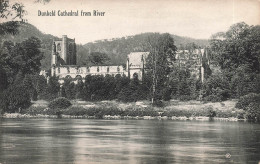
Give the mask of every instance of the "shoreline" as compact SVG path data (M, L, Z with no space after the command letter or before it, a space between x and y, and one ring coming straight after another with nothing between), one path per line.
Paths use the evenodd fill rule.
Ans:
M98 118L94 116L82 115L83 116L65 115L61 115L61 117L60 117L56 115L46 115L40 114L34 115L15 113L6 113L1 116L0 117L0 118L9 119L35 119L40 118L55 119L93 119L112 120L173 120L192 121L230 121L234 122L241 121L247 121L247 119L240 119L233 117L223 118L225 117L210 117L202 116L196 117L176 116L169 117L165 116L125 116L113 115L115 116L108 115L104 115L103 118Z
M0 118L9 119L51 118L55 119L59 118L70 119L102 119L107 120L112 119L117 120L121 119L144 120L185 120L208 121L214 120L223 121L244 121L248 120L244 116L245 112L242 110L234 108L237 100L231 100L220 102L214 102L186 101L179 101L173 100L166 102L164 107L158 107L152 106L149 101L142 101L129 103L125 103L117 101L101 101L95 102L79 101L72 101L72 106L65 109L52 109L48 108L48 102L41 100L33 102L33 105L19 113L3 113Z

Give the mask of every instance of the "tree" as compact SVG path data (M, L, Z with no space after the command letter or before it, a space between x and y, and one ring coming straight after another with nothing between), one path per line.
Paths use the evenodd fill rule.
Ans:
M51 99L57 98L60 90L60 84L58 80L58 77L54 76L53 76L49 78L49 82L45 91L44 98L44 99L49 100L53 100Z
M24 77L25 74L38 74L40 70L41 63L40 62L43 56L40 50L41 44L40 45L41 41L38 38L32 37L20 43L15 44L9 41L4 43L1 48L0 55L0 63L2 66L3 70L8 78L7 80L9 84L13 83L16 78L17 75Z
M106 55L108 54L97 52L93 52L91 53L90 54L90 55L88 59L92 64L97 65L101 65L109 61L110 60L108 56Z
M260 26L249 26L243 22L232 25L228 31L224 33L223 32L215 34L211 38L210 43L213 55L214 61L215 59L222 69L228 69L232 71L243 65L247 65L250 69L250 71L255 72L260 72L260 35Z
M243 22L232 25L227 32L221 32L213 35L210 41L212 58L221 67L223 74L222 78L227 79L230 89L230 93L234 98L242 96L251 92L259 93L259 89L257 80L259 76L260 72L260 26L249 26Z
M1 64L0 67L0 80L1 78L0 83L0 93L7 88L8 84L8 78L5 71L2 66Z
M64 81L64 83L62 88L64 88L65 92L66 98L70 99L74 99L75 97L76 92L75 87L75 86L74 82L70 79L67 79L67 77Z
M13 35L19 33L18 28L20 24L20 21L26 21L23 18L26 13L25 9L24 11L24 6L22 3L18 3L10 4L9 0L0 0L0 15L1 19L6 19L11 18L13 21L6 22L0 24L0 35L11 34ZM17 20L18 18L19 21L14 21L15 20Z
M75 85L75 89L74 89L76 94L75 97L77 99L83 99L84 97L84 84L82 80L78 80L77 84Z
M161 99L162 95L158 94L160 90L161 90L165 87L167 87L168 75L170 74L172 67L173 63L175 60L175 56L176 46L174 45L174 41L170 34L166 33L164 34L156 34L148 38L147 44L148 50L150 53L147 60L147 65L148 69L150 69L152 73L152 103L154 103L154 100Z
M22 85L11 85L1 95L0 101L0 105L4 112L8 112L12 113L15 112L20 111L29 107L31 103L30 95L26 88Z
M19 2L14 2L12 5L9 0L0 0L0 18L3 19L9 19L13 21L3 22L5 23L0 23L0 37L1 35L10 34L14 35L18 33L19 33L18 27L19 28L21 22L25 22L28 21L24 19L24 17L27 13L27 11L23 9L26 7L21 3ZM51 0L37 0L34 2L43 3L47 3Z

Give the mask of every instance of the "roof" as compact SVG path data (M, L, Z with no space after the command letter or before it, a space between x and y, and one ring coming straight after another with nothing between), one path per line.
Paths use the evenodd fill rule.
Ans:
M141 67L142 63L142 56L144 57L144 61L146 59L149 54L149 52L130 52L132 53L128 54L129 62L130 65L140 65Z

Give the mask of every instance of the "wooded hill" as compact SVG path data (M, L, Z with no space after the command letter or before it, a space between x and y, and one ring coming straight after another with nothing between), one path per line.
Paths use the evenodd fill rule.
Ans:
M110 39L100 40L82 45L81 44L77 45L77 65L83 65L87 64L88 57L91 52L99 52L106 53L110 59L109 64L114 65L125 64L127 59L126 56L131 52L137 51L141 51L144 49L143 46L147 40L148 36L149 37L155 34L153 33L143 33L138 35ZM28 23L22 23L19 29L19 34L14 36L10 35L6 35L0 38L0 43L9 40L15 42L20 42L32 36L39 38L42 42L42 51L44 54L44 58L41 62L42 65L41 68L46 70L50 69L51 63L51 53L52 43L53 39L58 39L58 37L49 34L45 34L39 30L34 26ZM175 35L171 35L174 39L175 45L179 48L185 48L200 47L204 47L208 45L208 40L199 39L195 39L187 37L183 37ZM70 37L68 33L63 35L67 35Z

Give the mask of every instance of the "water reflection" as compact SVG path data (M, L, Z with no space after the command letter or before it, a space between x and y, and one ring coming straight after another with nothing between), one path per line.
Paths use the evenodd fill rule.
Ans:
M259 139L260 133L260 128L259 124L239 122L215 122L187 121L138 120L96 120L74 119L6 119L0 121L0 163L87 163L171 163L257 163L259 159L260 149L260 143Z

